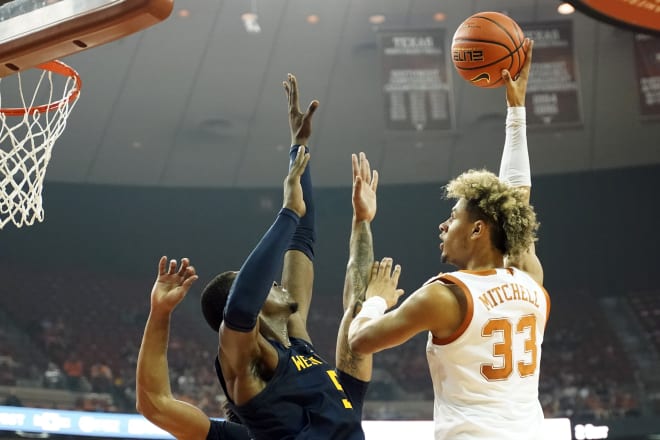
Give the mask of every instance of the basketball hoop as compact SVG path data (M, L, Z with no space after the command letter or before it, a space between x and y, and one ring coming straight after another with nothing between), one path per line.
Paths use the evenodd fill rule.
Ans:
M11 77L17 81L17 88L10 91L0 89L0 230L11 220L18 228L31 225L36 221L43 222L42 192L45 174L51 156L53 145L62 133L72 109L77 101L82 84L79 74L72 68L60 61L48 61L28 71L19 72L9 77L0 79L0 86L4 86ZM10 98L15 98L17 103L11 102L12 107L6 107L5 102ZM58 95L54 90L62 90Z

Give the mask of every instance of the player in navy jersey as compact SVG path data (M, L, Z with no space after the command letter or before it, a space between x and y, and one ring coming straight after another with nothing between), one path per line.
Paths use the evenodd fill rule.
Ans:
M166 260L161 260L158 279L152 293L152 309L143 340L138 363L138 409L149 419L178 438L203 439L245 438L270 439L303 438L326 439L364 439L360 424L362 403L371 374L371 355L356 356L348 349L348 328L364 296L373 256L369 225L376 211L375 196L377 177L364 157L353 157L353 225L344 293L344 314L338 336L336 370L323 360L313 349L306 328L313 276L314 221L307 153L296 145L305 145L311 131L311 117L318 104L315 100L304 114L299 111L295 77L290 76L285 88L287 92L293 144L290 171L285 181L284 205L273 224L238 272L227 272L216 277L203 291L202 304L205 317L214 330L219 330L220 346L216 366L219 378L229 400L231 410L250 431L224 421L212 421L197 408L174 399L169 391L166 357L167 333L171 311L181 300L196 277L187 260L183 260L180 269L171 261L169 270L165 270ZM283 258L282 287L272 282ZM164 306L159 306L169 295L172 299Z

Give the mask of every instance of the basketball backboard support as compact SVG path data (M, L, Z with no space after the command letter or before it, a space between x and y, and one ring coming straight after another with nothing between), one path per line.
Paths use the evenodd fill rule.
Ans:
M0 0L0 78L22 70L124 37L153 25L167 18L171 13L174 0Z

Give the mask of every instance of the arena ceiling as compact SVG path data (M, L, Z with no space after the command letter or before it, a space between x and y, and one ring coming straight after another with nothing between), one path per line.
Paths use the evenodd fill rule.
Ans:
M350 152L365 151L381 174L382 184L443 182L470 166L496 168L504 137L505 89L483 90L467 84L450 68L453 127L449 129L392 129L387 123L387 100L383 90L385 72L379 42L380 33L443 29L448 44L459 23L475 12L487 10L503 11L521 23L568 20L572 29L579 123L530 128L529 139L533 173L538 175L635 166L660 163L660 120L640 117L632 33L577 12L566 17L558 14L555 0L448 0L176 0L173 13L167 20L139 34L64 59L81 73L85 88L64 133L57 143L47 174L47 181L120 185L204 187L270 187L280 185L285 171L285 152L289 144L285 96L281 84L289 71L298 75L303 105L316 98L322 103L315 117L312 145L315 180L321 186L342 186L350 183ZM260 33L248 32L242 14L256 11Z

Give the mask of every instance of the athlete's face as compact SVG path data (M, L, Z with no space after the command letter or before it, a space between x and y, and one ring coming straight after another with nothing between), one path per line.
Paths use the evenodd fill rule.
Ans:
M291 314L296 312L298 308L298 303L292 300L291 296L287 290L275 282L274 281L262 310L265 314L270 315Z
M439 237L441 241L439 246L441 251L441 261L462 268L465 266L470 250L470 237L474 224L470 219L469 213L466 209L467 204L467 200L460 198L452 209L450 217L439 225L440 234Z

